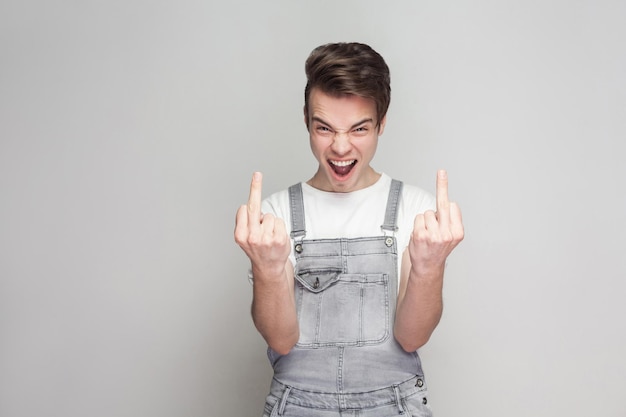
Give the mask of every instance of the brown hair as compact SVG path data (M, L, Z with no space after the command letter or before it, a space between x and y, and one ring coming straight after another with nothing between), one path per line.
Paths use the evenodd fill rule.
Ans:
M305 102L304 109L307 128L309 123L308 109L310 92L313 88L317 88L327 94L335 96L354 95L374 100L377 112L377 125L378 127L385 116L389 106L391 93L389 68L382 57L368 45L359 43L333 43L319 46L312 51L305 63L305 71L307 78L307 83L305 89Z

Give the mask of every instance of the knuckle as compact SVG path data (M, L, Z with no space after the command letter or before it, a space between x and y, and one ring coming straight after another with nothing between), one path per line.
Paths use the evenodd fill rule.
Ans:
M414 232L412 236L412 240L417 243L427 243L432 240L432 239L429 233L424 229L415 231Z
M290 242L286 234L282 234L277 236L276 241L279 246L288 246Z
M450 232L449 231L441 234L441 243L445 243L448 244L454 241L455 239L454 235Z
M261 244L262 240L260 235L256 234L249 234L246 239L246 243L251 246L258 246Z
M237 226L235 229L234 234L234 238L237 244L241 245L242 244L246 242L247 240L248 235L246 230Z

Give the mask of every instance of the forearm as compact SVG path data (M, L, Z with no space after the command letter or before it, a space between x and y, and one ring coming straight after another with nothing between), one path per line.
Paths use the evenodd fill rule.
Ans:
M405 277L406 281L399 294L394 327L394 335L396 339L404 349L409 352L414 351L425 344L429 339L440 320L443 308L442 295L444 267L441 267L434 271L418 274L412 271Z
M276 276L267 276L253 269L254 280L253 291L252 315L255 326L271 348L279 354L286 354L297 343L299 336L299 331L293 287L293 269L288 265L286 269Z
M396 339L406 351L413 351L426 343L440 320L442 312L442 299L443 277L446 260L452 251L464 238L464 231L460 209L457 204L448 200L448 178L445 170L438 170L437 177L436 211L428 210L415 216L413 229L407 250L403 253L400 284L394 329Z

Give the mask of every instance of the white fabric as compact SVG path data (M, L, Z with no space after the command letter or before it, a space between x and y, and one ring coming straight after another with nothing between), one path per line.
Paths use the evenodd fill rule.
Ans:
M321 191L303 183L302 185L305 217L306 239L337 238L348 238L378 236L384 234L380 227L383 223L391 181L391 177L383 173L378 181L370 187L349 193L336 193ZM429 210L435 210L436 201L433 195L417 187L404 184L398 212L398 230L395 234L398 244L398 274L400 270L402 255L408 244L416 214ZM292 232L288 190L283 190L272 195L262 202L262 213L271 213L285 222L288 233ZM291 261L295 265L294 249L292 244Z

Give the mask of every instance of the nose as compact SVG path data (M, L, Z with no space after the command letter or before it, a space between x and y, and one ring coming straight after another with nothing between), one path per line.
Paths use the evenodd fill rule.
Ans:
M351 148L351 140L348 132L335 132L332 145L331 147L334 152L339 155L343 155L348 153Z

